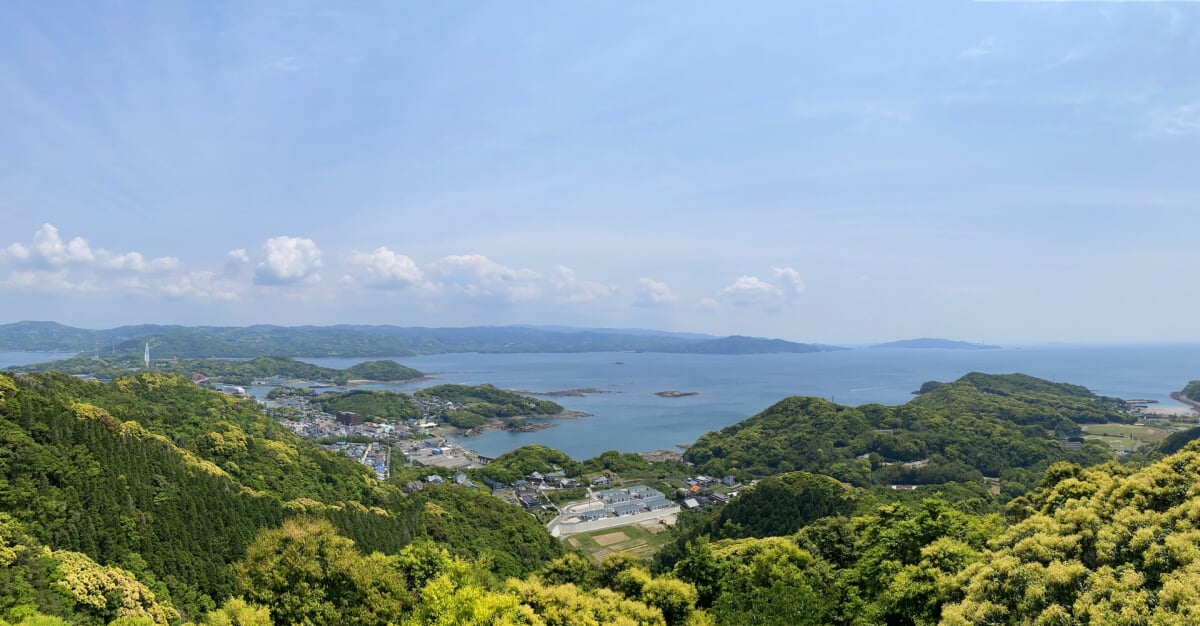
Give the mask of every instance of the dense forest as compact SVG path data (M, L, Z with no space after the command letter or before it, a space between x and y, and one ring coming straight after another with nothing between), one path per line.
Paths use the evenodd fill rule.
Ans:
M98 564L125 572L104 579L141 581L163 605L193 619L212 609L235 590L234 564L260 532L298 515L326 521L363 550L393 553L417 538L450 540L454 555L487 562L487 570L500 577L527 573L562 550L530 516L481 492L430 489L406 498L398 487L375 480L367 468L300 439L264 416L254 403L203 389L180 377L156 373L120 378L110 384L86 382L59 373L0 375L0 512L4 512L0 564L10 559L10 546L28 547L33 571L2 590L30 589L28 594L0 598L0 615L16 615L29 606L59 615L82 609L79 598L63 598L58 586L40 592L30 578L57 580L39 555L43 549L82 554ZM108 609L70 618L81 623L107 623L112 600L98 599ZM67 564L95 569L80 557L69 557Z
M286 327L266 325L243 327L127 326L104 330L78 329L51 322L19 322L0 326L0 350L83 352L99 351L103 357L140 356L144 343L149 341L158 355L165 358L250 358L262 355L305 357L400 357L431 354L470 352L495 353L652 352L733 354L825 351L840 348L780 340L743 337L718 338L706 335L634 330L512 326L498 327L436 328L355 325Z
M526 512L478 490L452 484L430 485L407 496L398 485L420 468L380 482L365 467L304 441L264 417L256 404L199 388L180 376L148 372L102 384L55 373L0 375L0 624L145 626L199 623L215 626L290 624L766 625L971 624L1195 624L1200 598L1196 520L1200 518L1200 443L1161 444L1141 466L1120 463L1094 449L1066 450L1059 438L1082 422L1128 419L1117 401L1030 377L970 375L929 389L904 407L841 407L813 398L791 398L732 428L705 436L710 456L696 468L613 452L580 462L549 448L530 446L505 455L473 475L505 481L553 467L573 476L597 473L666 477L735 461L764 475L728 504L681 516L667 545L650 562L621 554L598 562L565 548ZM881 488L891 462L925 452L934 468L956 463L977 472L908 493ZM828 472L865 441L864 432L908 441L915 449L870 450L884 461L856 484ZM980 465L998 458L1035 477L1015 498L979 487ZM504 406L494 388L443 389L456 402ZM1029 438L1028 459L1014 452L1020 433Z
M464 429L480 426L488 419L556 415L564 411L563 407L551 401L540 400L485 384L476 386L445 384L419 390L411 395L405 393L379 390L356 390L326 393L311 398L310 402L327 412L349 411L358 413L371 420L387 422L415 419L425 416Z
M370 381L387 382L413 380L425 376L422 372L389 360L366 361L344 369L327 368L286 357L260 356L244 360L222 359L159 359L151 361L151 371L174 374L190 377L198 373L207 377L211 382L235 385L248 385L255 380L275 377L295 379L319 383L344 385L351 381ZM100 359L85 354L70 358L13 368L13 371L35 372L53 371L82 376L86 375L108 380L143 370L145 365L142 355Z
M1087 465L1114 459L1111 449L1098 442L1083 442L1078 446L1066 446L1069 439L1079 439L1081 422L1133 422L1119 400L1096 396L1079 386L1052 383L1023 375L988 375L971 373L952 383L925 384L926 391L903 406L866 405L852 408L811 397L790 397L746 420L701 437L684 456L705 473L716 475L733 474L746 478L796 470L820 473L860 487L893 484L934 484L998 479L1005 497L1016 497L1033 486L1046 466L1061 459Z

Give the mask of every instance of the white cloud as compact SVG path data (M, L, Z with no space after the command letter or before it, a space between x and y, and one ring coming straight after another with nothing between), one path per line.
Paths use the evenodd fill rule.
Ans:
M218 275L209 271L196 271L180 274L162 282L158 287L161 292L171 297L179 298L188 297L209 298L221 300L238 300L241 284Z
M29 259L31 254L28 248L18 242L14 242L0 252L0 260L6 260L11 259L19 262L23 262Z
M358 266L365 272L365 283L371 286L386 288L403 288L424 283L424 273L410 257L393 251L386 247L380 247L371 252L353 251L348 258L348 263Z
M281 236L268 239L263 247L264 259L258 263L255 273L255 283L267 285L283 285L318 282L320 278L318 271L322 266L322 253L313 240L305 238Z
M741 276L717 294L717 301L741 307L757 306L769 309L776 309L805 291L805 285L796 269L789 267L778 267L772 266L770 279L764 279L754 276Z
M96 287L88 281L73 281L69 278L67 269L48 270L44 269L28 269L12 271L3 286L34 291L57 292L85 292L96 291Z
M609 297L617 290L600 282L581 280L576 277L574 270L565 266L557 265L553 274L548 277L547 281L550 287L559 299L569 302L591 302Z
M721 290L719 294L723 300L736 306L747 306L781 299L784 294L782 289L773 284L753 276L741 276L728 286Z
M1000 42L995 36L988 36L973 46L960 52L959 56L965 58L976 58L1000 54L1002 52Z
M539 284L540 274L531 270L510 268L499 264L484 255L472 254L470 255L449 255L429 265L429 274L439 280L438 285L450 291L473 297L499 296L512 300L530 300L542 295L543 289Z
M15 242L0 250L0 262L15 266L3 285L8 288L75 293L82 291L129 291L133 293L152 293L171 276L181 271L180 260L173 257L162 257L147 259L139 252L115 253L103 248L92 247L84 237L74 237L69 241L64 241L55 225L46 223L36 230L29 243Z
M227 252L227 259L232 262L243 263L250 263L250 258L247 252L244 248L236 248Z
M148 260L138 252L115 253L102 248L93 248L83 237L75 237L65 243L55 225L45 223L35 232L29 246L19 242L10 243L0 254L0 260L43 270L54 270L70 267L79 268L86 271L97 270L141 274L160 273L178 270L180 264L178 259L171 257L161 257ZM59 285L74 284L70 281L57 281Z
M772 278L775 284L779 285L785 295L795 296L804 292L806 286L796 269L789 267L778 267L772 266Z
M639 306L650 306L670 303L678 300L678 297L666 283L650 278L644 277L639 280L640 286L638 292L636 302Z

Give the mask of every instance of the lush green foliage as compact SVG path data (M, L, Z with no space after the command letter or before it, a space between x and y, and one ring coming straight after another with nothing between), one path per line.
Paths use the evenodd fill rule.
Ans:
M421 412L408 393L374 390L352 390L345 392L335 392L327 393L311 398L310 402L328 413L346 411L358 413L371 421L381 422L402 421L421 417Z
M390 360L377 360L373 361L365 361L350 367L342 371L340 375L349 380L384 381L400 381L411 380L423 377L423 373L413 368L405 366Z
M1002 518L977 482L943 484L945 498L860 489L815 473L785 472L765 478L727 506L681 517L672 542L648 565L622 554L597 564L564 549L526 513L479 491L456 485L430 486L409 497L360 466L299 439L261 415L254 404L198 388L184 378L156 373L120 378L107 386L51 373L0 377L0 625L164 626L186 621L218 626L268 626L272 624L531 625L603 624L677 626L742 625L1189 624L1200 616L1200 443L1138 469L1110 462L1089 468L1063 461L1043 468L1062 446L1028 450L1049 455L1004 471L1036 475L1034 488L1008 503ZM864 431L923 445L938 472L981 458L953 448L982 445L977 435L986 428L1002 453L1010 453L1013 432L1045 437L1046 428L1096 419L1114 406L1081 390L1023 378L974 376L939 386L904 407L840 407L815 399L788 399L728 435L732 442L754 433L756 447L727 447L710 459L728 460L747 450L779 456L776 469L813 455L833 472ZM497 459L491 471L510 479L534 471L647 472L660 466L612 452L580 464L549 448L531 445ZM902 471L865 458L868 482ZM774 444L789 426L800 431L784 445Z
M471 386L446 384L419 390L412 396L402 392L374 390L353 390L342 393L336 392L321 394L310 401L327 412L349 411L359 413L371 421L396 421L427 417L444 421L456 427L467 429L483 425L487 419L534 415L554 415L562 412L563 408L555 403L533 398L487 385ZM445 408L447 402L453 403L454 409Z
M568 476L577 476L580 471L580 464L564 453L554 449L538 445L526 445L504 454L482 468L475 471L478 475L508 484L516 480L524 478L533 472L545 473L555 471L562 471Z
M101 566L83 553L45 548L25 533L21 525L9 515L0 512L0 625L5 615L23 624L55 623L44 617L34 618L39 613L58 615L77 624L107 624L121 618L143 618L148 624L164 626L179 619L179 615L168 600L159 598L131 572L118 568Z
M485 562L507 575L530 571L562 550L533 519L519 509L473 490L432 490L408 499L397 488L377 481L365 467L298 438L261 414L255 404L197 387L186 379L159 373L120 378L111 384L89 383L58 373L11 376L0 374L0 510L10 514L26 546L44 545L56 551L80 553L100 564L126 569L160 598L167 598L187 616L210 610L235 591L232 563L243 557L250 542L261 529L275 527L289 517L302 514L327 520L364 549L396 552L415 537L435 536L465 558L489 557ZM25 606L31 601L41 611L74 616L50 600L38 600L37 584L14 601L0 588L0 598ZM46 581L46 566L37 561L31 564Z
M1188 382L1182 391L1183 396L1194 401L1200 402L1200 380Z
M747 489L735 500L721 509L715 519L714 535L724 538L777 536L791 534L819 518L850 514L865 496L861 491L827 477L800 472L793 472L770 477Z
M213 382L237 385L248 385L254 380L274 377L293 378L316 382L343 384L350 380L396 381L420 378L424 373L391 361L369 361L341 370L323 367L285 357L273 356L261 356L246 360L212 359L161 359L152 361L152 371L176 374L188 377L201 372ZM13 370L29 372L56 371L76 375L89 375L103 379L111 379L144 369L144 362L141 356L128 355L114 358L96 359L86 354L70 358L20 367Z
M551 401L537 399L488 385L471 386L454 384L443 384L419 390L413 395L422 398L433 398L454 403L458 411L465 410L487 418L503 418L521 416L554 415L563 412L563 407Z
M676 461L648 461L638 454L634 453L623 453L616 451L606 451L597 456L582 462L580 468L581 472L596 473L603 471L619 475L626 478L662 478L684 476L689 474L692 470L686 464Z
M846 408L818 398L791 397L746 420L700 438L685 455L705 473L718 476L729 472L746 477L796 469L825 474L857 486L888 484L930 484L977 481L984 476L1000 478L1006 494L1016 495L1034 485L1041 470L1056 459L1092 464L1113 458L1106 446L1088 443L1079 451L1068 450L1059 439L1080 432L1077 422L1132 421L1115 400L1095 396L1082 387L1052 383L1021 375L997 376L970 373L956 382L938 385L899 408L874 405Z

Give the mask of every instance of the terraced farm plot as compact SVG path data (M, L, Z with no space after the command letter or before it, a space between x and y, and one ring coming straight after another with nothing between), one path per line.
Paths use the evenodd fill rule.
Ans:
M595 560L600 561L609 556L620 553L632 554L641 558L648 558L670 540L669 533L652 532L638 525L631 525L613 529L607 529L574 535L568 541L571 546L581 549Z
M598 544L606 547L617 543L621 543L629 541L629 537L624 532L615 532L605 534L592 536L593 540Z

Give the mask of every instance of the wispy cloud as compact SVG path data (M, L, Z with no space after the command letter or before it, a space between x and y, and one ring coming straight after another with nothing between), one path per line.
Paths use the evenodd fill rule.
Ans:
M1000 40L993 36L988 36L972 46L961 51L958 55L963 58L973 59L983 57L997 55L1002 52L1002 48Z
M667 304L677 301L678 297L666 283L652 278L643 277L639 279L639 287L636 299L635 304L639 306L651 306Z
M1157 138L1174 139L1200 137L1200 101L1192 103L1160 109L1151 112L1149 122L1149 134Z
M286 55L274 58L263 65L264 69L275 72L290 73L297 72L305 68L305 65L295 56Z

